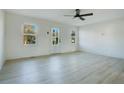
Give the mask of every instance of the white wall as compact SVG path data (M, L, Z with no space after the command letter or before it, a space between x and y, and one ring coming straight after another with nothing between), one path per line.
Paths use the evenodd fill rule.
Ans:
M89 52L91 52L104 55L115 57L122 58L124 58L124 18L119 18L121 19L117 19L109 21L99 23L88 25L87 25L80 27L79 33L80 45L81 50Z
M50 39L49 41L50 36L46 34L46 32L51 30L52 27L59 27L61 31L61 36L62 40L60 52L68 52L77 50L77 44L72 44L70 39L70 35L72 31L73 30L77 32L77 36L78 35L77 28L73 26L66 25L55 22L39 19L23 16L11 13L6 13L5 18L7 19L5 20L6 26L5 24L6 28L6 59L12 59L26 57L38 56L42 55L46 55L50 54ZM36 46L25 47L23 44L23 36L22 27L24 23L28 23L35 24L38 26L38 38Z
M0 69L1 69L5 59L4 58L4 31L5 33L4 28L4 13L1 9L0 11Z

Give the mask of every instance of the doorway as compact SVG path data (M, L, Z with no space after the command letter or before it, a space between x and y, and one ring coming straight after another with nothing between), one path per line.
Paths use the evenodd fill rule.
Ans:
M61 44L60 39L60 29L55 27L53 28L51 28L51 35L50 40L51 38L50 42L51 40L50 47L50 51L52 54L59 53L60 53L61 49L60 48L60 42Z

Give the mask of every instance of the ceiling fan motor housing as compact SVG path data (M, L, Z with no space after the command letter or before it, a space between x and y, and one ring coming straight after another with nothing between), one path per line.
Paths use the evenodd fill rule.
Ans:
M79 17L80 15L80 9L76 9L75 12L76 10L76 15L73 17Z

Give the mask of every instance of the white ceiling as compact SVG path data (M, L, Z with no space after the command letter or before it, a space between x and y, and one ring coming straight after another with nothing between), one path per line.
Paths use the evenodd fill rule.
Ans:
M97 22L109 20L121 17L124 17L124 9L81 9L81 14L93 12L91 13L95 14L93 16L83 17L87 20L83 21L79 20L78 18L74 19L71 17L66 17L63 15L74 15L75 13L75 9L19 9L21 10L15 9L9 9L5 11L12 12L17 14L26 15L24 16L29 16L39 18L50 20L54 21L58 21L59 22L68 24L73 25L79 26L89 24L95 23Z

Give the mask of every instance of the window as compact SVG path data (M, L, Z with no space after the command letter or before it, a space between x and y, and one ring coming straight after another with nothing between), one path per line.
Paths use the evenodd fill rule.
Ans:
M23 29L23 44L26 45L36 44L36 32L37 28L36 30L36 25L26 24L24 24Z
M76 32L72 31L71 36L71 42L74 43L75 43L75 33Z
M51 32L52 34L52 44L54 45L58 45L59 43L59 35L60 31L59 28L52 28Z

